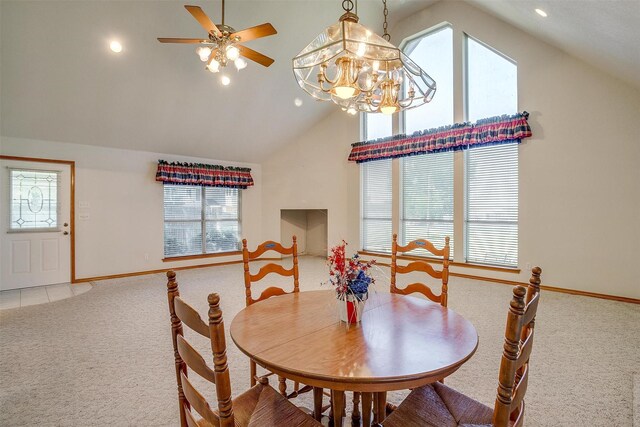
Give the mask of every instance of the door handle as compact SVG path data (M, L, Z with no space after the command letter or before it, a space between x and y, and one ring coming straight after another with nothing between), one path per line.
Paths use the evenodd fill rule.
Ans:
M70 233L68 231L64 231L63 234L63 235L67 235Z

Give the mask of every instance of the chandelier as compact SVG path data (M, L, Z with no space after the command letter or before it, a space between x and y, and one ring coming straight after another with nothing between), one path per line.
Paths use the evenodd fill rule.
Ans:
M386 22L388 11L384 0L384 37L379 36L359 23L359 17L353 12L353 0L343 0L342 5L345 12L337 23L327 28L302 50L293 60L294 75L301 88L314 98L324 101L332 101L350 114L354 114L358 112L392 114L405 109L414 108L432 100L436 90L436 83L432 78L398 48L391 44Z

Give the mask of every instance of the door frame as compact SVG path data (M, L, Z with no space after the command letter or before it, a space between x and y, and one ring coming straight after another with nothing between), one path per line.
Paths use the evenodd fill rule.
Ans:
M71 274L70 283L76 283L75 264L75 184L75 161L54 159L37 158L5 155L0 155L0 159L7 160L22 161L46 163L61 164L69 165L70 169L70 248L70 268Z

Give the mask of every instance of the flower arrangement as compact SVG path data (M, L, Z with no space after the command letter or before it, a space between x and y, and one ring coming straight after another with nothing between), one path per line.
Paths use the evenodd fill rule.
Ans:
M346 247L347 243L343 240L341 244L336 246L331 249L331 254L328 258L328 263L330 270L330 282L336 290L337 295L339 299L344 299L345 296L352 295L358 300L366 299L369 286L375 282L369 271L376 261L374 260L366 262L361 260L357 253L350 258L346 258Z

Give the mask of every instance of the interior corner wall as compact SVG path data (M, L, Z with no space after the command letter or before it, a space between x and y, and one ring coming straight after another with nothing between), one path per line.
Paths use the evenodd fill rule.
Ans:
M516 61L518 66L518 109L529 111L533 137L523 141L519 148L519 266L522 270L518 277L493 272L491 276L527 282L530 274L525 265L540 265L543 269L543 283L551 286L640 299L640 286L633 265L640 256L640 143L637 130L638 113L640 109L640 90L464 2L440 2L400 22L394 32L398 41L445 21L452 24L457 42L462 42L463 32L489 45ZM454 59L461 70L463 59L461 53ZM463 273L487 276L487 272L473 273L464 268Z
M334 246L343 239L349 242L352 250L357 251L359 247L359 167L347 160L350 150L350 144L357 141L359 137L358 118L346 114L337 109L303 134L291 141L282 149L276 152L262 163L263 189L263 238L277 240L281 236L280 209L327 209L327 232L328 246Z
M286 209L281 211L281 241L285 246L289 246L292 240L292 236L296 236L297 240L298 254L302 255L319 256L325 256L327 252L327 214L326 210L314 209L309 210L303 209L292 210Z
M162 262L164 255L163 232L163 185L155 180L156 165L159 159L170 161L197 162L249 167L255 182L254 186L241 191L242 214L242 235L255 242L261 239L262 180L261 165L230 162L146 152L46 141L0 137L0 153L4 155L67 160L75 161L76 170L75 203L76 275L77 279L222 262L241 260L241 256L237 255L181 261ZM90 213L89 219L80 219L79 213ZM80 202L88 202L91 208L80 208Z
M298 254L305 255L307 251L307 228L308 224L307 219L307 212L303 210L281 210L281 238L278 240L285 246L291 246L292 238L295 235L297 240ZM257 245L260 242L256 242Z
M307 213L307 228L306 232L307 236L306 247L306 254L313 256L326 256L328 248L327 235L327 212L324 210L309 210Z

